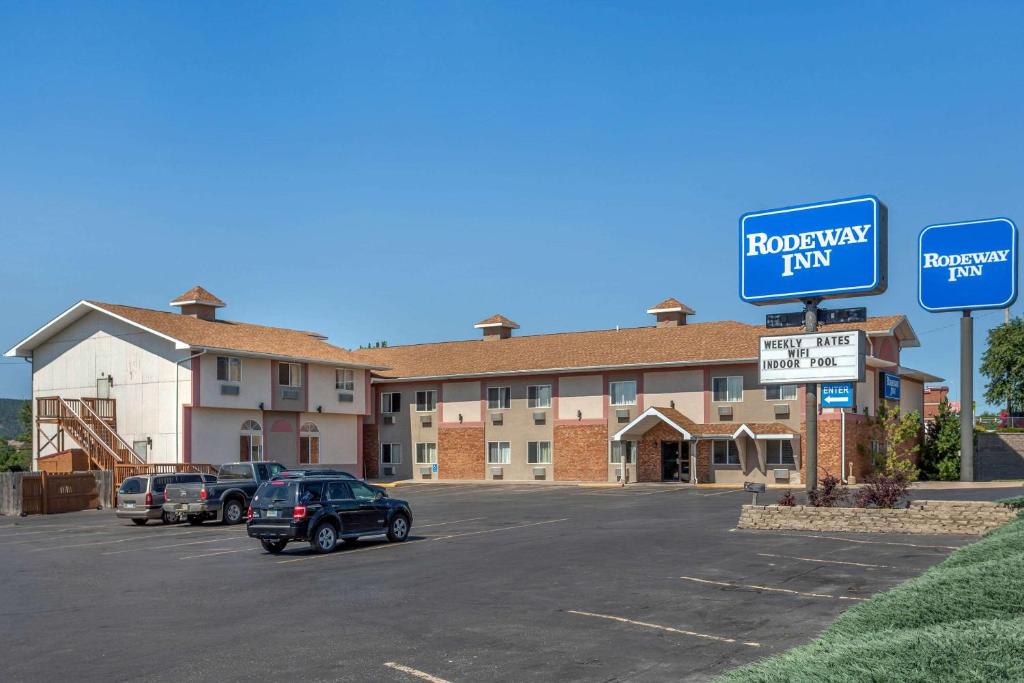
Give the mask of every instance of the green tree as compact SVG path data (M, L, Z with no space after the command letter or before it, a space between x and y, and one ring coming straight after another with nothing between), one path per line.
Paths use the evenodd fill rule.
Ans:
M960 430L959 415L951 409L948 401L944 398L940 404L938 412L933 422L926 426L925 445L922 455L922 468L928 478L944 480L958 480L960 475Z
M884 403L879 406L874 423L875 437L881 447L876 455L875 467L888 477L900 473L908 480L916 480L920 472L911 459L920 449L921 421L920 414L916 411L903 415L897 406L890 406Z
M0 472L15 471L27 471L31 470L31 449L16 449L8 444L6 441L0 441Z
M990 330L987 339L987 347L982 356L981 372L988 380L984 397L989 404L1006 406L1008 410L1024 408L1024 318L1018 317ZM966 408L969 404L970 397L965 397L962 402Z
M22 429L16 438L19 441L30 443L32 440L32 422L33 418L32 409L32 401L29 400L24 402L19 410L19 419L21 423Z

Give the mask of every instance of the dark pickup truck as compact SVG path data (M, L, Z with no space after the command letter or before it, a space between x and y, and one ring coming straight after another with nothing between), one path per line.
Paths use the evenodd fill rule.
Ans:
M286 468L277 462L238 462L225 464L219 468L216 483L169 484L166 488L163 509L167 514L186 518L190 524L197 525L207 520L217 520L227 524L238 524L246 521L246 510L260 484L273 479Z

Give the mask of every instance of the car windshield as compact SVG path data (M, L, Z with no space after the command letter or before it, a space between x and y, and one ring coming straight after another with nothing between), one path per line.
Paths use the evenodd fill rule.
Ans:
M218 480L235 480L252 479L253 477L251 466L244 464L223 465L218 472Z
M260 486L255 495L253 501L254 506L270 506L276 503L287 502L294 502L296 498L298 490L298 484L292 481L281 480L273 482L265 483Z
M125 480L119 489L119 493L124 494L140 494L145 492L147 487L145 478L133 477Z

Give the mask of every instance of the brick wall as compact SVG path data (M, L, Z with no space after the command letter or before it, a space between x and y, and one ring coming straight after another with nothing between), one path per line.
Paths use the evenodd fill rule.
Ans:
M683 438L680 433L665 423L661 422L649 430L637 444L637 480L641 482L656 482L662 479L661 441L679 441Z
M912 501L909 508L900 509L844 508L818 508L806 506L783 507L775 505L743 505L738 527L749 529L779 529L812 531L981 535L1016 518L1017 511L993 502L957 501L921 501Z
M839 419L818 420L818 479L830 474L846 479L852 471L858 482L863 481L874 470L870 449L873 429L862 415L846 415L846 470L842 470L842 425ZM801 466L806 477L806 462Z
M589 481L608 481L608 449L609 439L607 425L555 425L554 430L554 480Z
M369 479L373 479L379 477L379 449L378 426L375 424L363 424L363 457L365 477Z
M711 473L712 469L712 442L708 440L698 442L696 450L696 475L698 483L706 483L711 481L712 477Z
M437 439L438 479L485 479L485 427L439 427Z

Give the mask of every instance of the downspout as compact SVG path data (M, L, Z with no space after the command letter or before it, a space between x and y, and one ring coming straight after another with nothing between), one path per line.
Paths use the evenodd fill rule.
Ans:
M179 398L179 369L184 362L192 361L207 352L205 349L196 354L175 362L176 367L175 371L176 375L175 382L175 463L181 462L179 454L180 448L180 424L181 408Z

